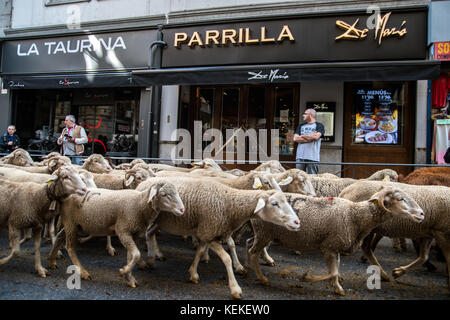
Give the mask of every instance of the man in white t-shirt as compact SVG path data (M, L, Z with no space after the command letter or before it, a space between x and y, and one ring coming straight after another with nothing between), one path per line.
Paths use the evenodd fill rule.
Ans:
M318 166L317 164L320 160L320 156L321 138L324 133L324 127L322 123L316 122L315 117L317 112L313 109L306 109L303 115L303 119L305 122L297 127L293 140L298 143L296 157L296 161L309 162L307 163L296 163L297 168L305 171L309 174L318 174Z

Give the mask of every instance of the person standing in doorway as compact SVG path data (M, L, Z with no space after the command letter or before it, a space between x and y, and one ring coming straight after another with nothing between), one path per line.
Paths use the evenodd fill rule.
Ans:
M9 125L7 131L2 137L1 141L0 142L0 146L3 151L6 152L10 153L20 147L20 140L19 136L15 133L17 128L13 125Z
M315 109L306 109L303 116L304 123L298 126L294 135L293 140L298 143L296 157L296 161L306 162L308 163L296 163L297 168L305 171L309 174L318 174L318 163L320 160L320 156L321 138L324 134L324 128L323 124L315 121L316 113Z
M67 115L65 119L65 125L66 125L57 141L58 145L62 145L61 148L61 154L68 156L72 156L72 163L82 165L81 156L84 151L84 144L88 142L87 136L84 128L75 124L76 120L75 116L71 115Z

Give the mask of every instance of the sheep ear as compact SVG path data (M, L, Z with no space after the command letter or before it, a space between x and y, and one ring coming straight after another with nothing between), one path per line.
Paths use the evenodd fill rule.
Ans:
M278 185L283 186L290 184L293 180L293 178L289 176L288 177L282 180L278 183Z
M57 175L51 175L51 176L47 182L48 185L50 185L59 178L58 177Z
M254 180L253 188L256 189L261 189L262 187L262 183L259 177L255 177Z
M260 198L259 198L258 202L254 211L255 214L262 210L265 206L266 204L264 199Z
M149 194L149 199L148 197L147 203L153 202L152 201L155 196L156 196L157 192L157 188L158 187L154 186L152 187L151 188Z
M125 186L127 186L127 187L131 185L133 182L135 178L135 177L132 173L125 182Z
M390 188L385 188L383 189L385 190L378 192L368 201L373 203L378 206L379 206L383 209L388 212L392 212L386 207L386 201L388 198L389 200L392 193L392 189Z

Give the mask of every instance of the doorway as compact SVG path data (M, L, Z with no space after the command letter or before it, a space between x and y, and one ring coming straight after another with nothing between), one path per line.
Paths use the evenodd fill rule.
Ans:
M295 161L295 144L288 137L293 136L299 120L299 84L287 84L255 85L191 86L190 100L188 112L180 112L180 117L188 118L187 125L192 137L194 136L194 121L202 121L202 135L207 130L213 128L220 130L223 138L223 159L233 159L237 162L237 148L236 141L230 133L235 132L239 129L249 132L252 128L258 135L258 144L262 143L260 139L262 132L267 136L267 148L263 148L261 152L271 157L272 151L272 138L278 141L278 149L275 143L273 145L274 151L279 153L279 161ZM240 168L244 170L249 170L258 166L253 164L234 164L223 164L228 168ZM255 150L249 150L249 142L248 137L245 145L246 161L253 158L251 153ZM203 140L202 145L203 151L212 142ZM276 138L274 129L278 130L278 140ZM264 133L259 130L266 130ZM191 154L195 154L193 149Z

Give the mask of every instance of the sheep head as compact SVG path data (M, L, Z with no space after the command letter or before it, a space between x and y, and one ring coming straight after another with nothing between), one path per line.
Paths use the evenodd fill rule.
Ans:
M316 196L316 193L310 179L308 174L301 170L297 169L290 169L282 173L272 174L267 176L270 181L272 185L276 184L280 187L282 191L287 192L297 193L309 196Z
M144 181L148 178L150 177L154 177L155 175L150 169L146 170L147 169L143 169L139 168L141 169L132 169L128 171L125 175L125 181L124 183L125 187L132 189L136 189L139 184Z
M184 214L184 207L183 203L175 186L171 183L164 183L160 182L152 185L151 186L148 191L148 198L147 203L150 203L153 209L157 212L163 211L172 213L177 216L180 216Z
M93 154L87 158L82 160L84 162L82 166L82 168L88 171L95 173L107 173L113 170L113 169L109 163L102 155L98 154Z
M2 158L2 162L6 164L12 164L18 166L25 166L23 167L30 166L34 166L35 164L33 160L27 151L21 148L18 148L8 155Z
M398 188L393 188L389 186L383 188L373 195L369 201L379 206L386 211L396 216L401 217L405 217L411 219L416 222L422 222L425 218L423 210L421 208L412 197L405 192Z
M263 195L258 200L254 213L261 219L268 222L283 226L290 231L298 231L300 228L300 223L299 219L294 211L288 202L286 196L282 192L276 191L265 191Z
M74 167L70 166L62 166L54 171L51 178L48 182L49 187L53 195L57 198L63 198L68 196L74 194L84 195L87 190L86 184L82 180L78 172Z

